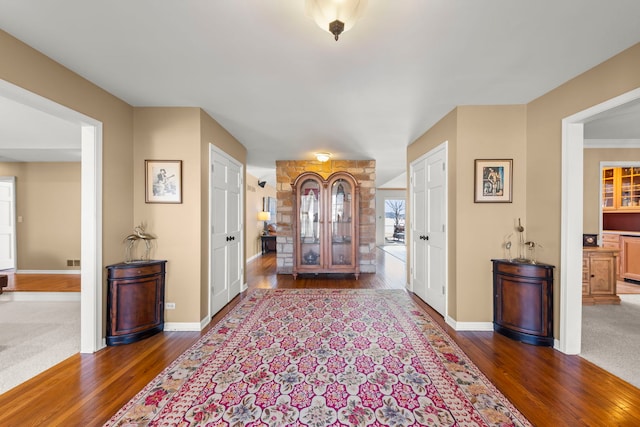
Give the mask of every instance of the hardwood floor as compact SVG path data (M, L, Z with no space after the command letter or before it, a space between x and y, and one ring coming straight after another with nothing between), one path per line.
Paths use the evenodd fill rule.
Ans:
M619 295L622 294L640 294L640 284L629 282L622 281L618 280L616 286L617 292Z
M17 274L13 271L4 271L0 273L8 276L8 286L3 290L6 292L80 292L81 288L80 274Z
M549 348L532 346L514 341L493 332L454 332L440 316L415 296L417 302L446 330L473 361L507 398L536 426L640 426L640 390L577 356L568 356ZM245 295L238 297L213 318L213 322L203 332L164 332L137 343L104 349L92 355L76 355L36 377L0 396L0 426L98 426L103 424L122 406L238 303ZM392 256L378 250L378 275L362 274L357 281L348 276L334 280L319 276L300 277L294 281L291 276L275 274L275 254L269 254L252 261L247 267L247 280L250 288L348 287L353 288L403 288L405 281L404 264Z

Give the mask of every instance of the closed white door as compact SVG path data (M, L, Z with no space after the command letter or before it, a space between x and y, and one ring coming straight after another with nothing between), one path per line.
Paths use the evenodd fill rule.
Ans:
M242 200L242 166L236 161L211 145L210 154L210 222L211 226L210 253L210 315L214 314L224 307L230 300L240 293L243 279L242 264Z
M434 309L444 316L446 311L447 261L446 250L447 246L446 219L446 142L430 152L424 157L411 164L412 231L411 236L412 249L411 284L414 292Z
M16 235L15 212L15 177L0 177L0 270L12 269L16 269Z
M427 252L426 256L427 272L427 295L426 302L440 314L445 315L446 275L446 220L445 216L446 208L446 195L445 191L446 173L445 150L440 148L426 158L426 176L426 204Z
M426 207L427 196L426 191L426 160L419 160L411 165L410 175L411 189L411 268L411 284L413 292L426 302L427 299L427 242L426 238L427 234Z

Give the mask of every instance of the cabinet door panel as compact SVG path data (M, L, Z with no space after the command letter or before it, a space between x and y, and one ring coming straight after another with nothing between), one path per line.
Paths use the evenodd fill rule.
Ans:
M613 258L609 256L605 257L591 256L590 265L590 289L592 295L604 294L609 295L613 293L614 266L613 262Z
M159 306L160 302L158 293L159 285L157 277L134 281L123 281L119 282L116 288L115 297L116 303L119 308L115 321L115 330L119 333L134 333L154 326L160 323Z
M621 256L620 271L622 277L625 278L635 280L640 280L640 237L625 236L621 236L620 239Z

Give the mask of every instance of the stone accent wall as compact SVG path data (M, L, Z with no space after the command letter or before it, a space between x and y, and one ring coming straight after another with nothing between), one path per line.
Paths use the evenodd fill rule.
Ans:
M293 212L292 183L303 172L312 171L317 173L326 179L333 173L340 171L347 172L354 176L360 187L359 226L360 241L359 246L360 273L375 273L375 219L375 160L335 160L322 163L317 161L288 160L276 161L277 197L277 274L292 274L293 268L293 221L295 213Z

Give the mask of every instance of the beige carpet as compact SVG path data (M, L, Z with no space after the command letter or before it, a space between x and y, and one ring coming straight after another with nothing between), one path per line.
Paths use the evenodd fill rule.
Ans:
M1 301L0 306L0 394L3 393L80 351L80 302L45 302Z
M637 362L640 351L640 295L620 295L621 305L605 305L583 306L582 341L582 349L581 356L617 376L639 388L640 388L640 366Z

